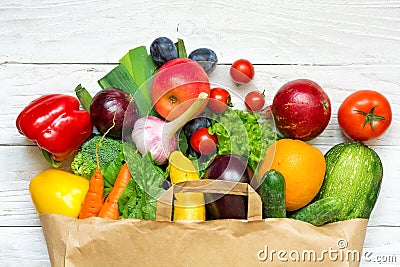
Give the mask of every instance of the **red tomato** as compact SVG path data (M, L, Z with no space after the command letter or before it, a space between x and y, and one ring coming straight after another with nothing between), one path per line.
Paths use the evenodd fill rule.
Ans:
M245 97L245 105L248 111L259 111L264 107L265 101L264 94L257 91L251 91L253 92L249 92Z
M221 113L227 110L228 106L232 106L230 93L226 90L222 88L214 88L210 90L210 95L208 104L208 108L215 113Z
M247 60L245 59L239 59L233 63L230 69L230 75L232 79L235 83L241 84L245 84L250 82L253 78L255 73L253 65Z
M361 90L352 94L345 99L339 108L338 113L338 122L344 134L351 139L359 141L366 141L378 138L380 136L387 130L391 123L392 117L391 107L389 102L383 95L378 92L369 90Z
M190 144L194 150L202 154L207 155L211 154L216 151L218 142L217 136L209 134L208 129L209 128L200 128L194 132L190 139Z

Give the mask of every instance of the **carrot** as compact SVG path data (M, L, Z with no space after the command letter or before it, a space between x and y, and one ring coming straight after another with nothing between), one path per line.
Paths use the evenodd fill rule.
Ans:
M89 185L89 189L86 195L79 214L78 218L81 219L97 216L100 210L103 205L104 199L103 195L104 187L104 180L100 168L96 168L94 173L90 180Z
M120 170L116 180L112 189L111 190L98 215L98 217L107 218L115 220L119 219L118 201L120 197L123 193L126 187L132 176L131 175L128 168L127 163L125 163Z
M97 216L102 207L104 203L104 178L101 171L100 166L100 162L98 154L98 149L100 145L104 138L108 133L115 125L115 115L114 113L113 125L107 130L99 141L96 145L96 157L97 167L94 173L89 182L89 188L82 205L78 218L81 219Z

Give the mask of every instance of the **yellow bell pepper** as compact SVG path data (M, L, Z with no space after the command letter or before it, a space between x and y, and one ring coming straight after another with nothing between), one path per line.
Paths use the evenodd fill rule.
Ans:
M58 214L77 218L78 217L81 206L89 187L89 181L86 179L68 172L56 169L49 169L40 173L31 180L29 187L32 201L38 214Z

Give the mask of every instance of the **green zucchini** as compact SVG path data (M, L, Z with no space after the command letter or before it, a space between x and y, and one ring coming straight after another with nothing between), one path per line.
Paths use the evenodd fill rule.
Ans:
M354 142L346 142L334 146L325 154L326 166L326 172L323 184L316 198L321 199L329 197L335 197L341 201L343 205L342 211L338 215L335 220L339 221L357 218L369 218L378 197L383 175L383 169L381 161L377 153L362 143Z
M276 170L272 169L263 175L261 183L257 190L257 191L261 198L263 206L263 218L286 218L285 190L285 182L284 178L281 173Z
M316 201L306 206L300 210L292 214L290 218L299 220L318 226L322 225L331 221L341 212L343 205L339 200L334 197L328 197Z

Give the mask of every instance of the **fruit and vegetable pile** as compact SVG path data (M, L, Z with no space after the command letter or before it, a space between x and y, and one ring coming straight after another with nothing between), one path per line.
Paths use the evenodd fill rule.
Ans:
M53 166L31 179L29 190L38 214L59 214L82 219L95 216L114 220L128 218L155 220L157 200L172 184L201 179L225 180L250 184L261 195L263 218L291 218L319 226L330 222L359 218L369 218L378 196L383 175L382 164L378 154L362 142L379 138L391 124L391 109L388 100L376 91L360 90L344 99L337 113L339 124L348 141L334 146L325 154L308 142L321 134L329 123L332 111L329 96L316 82L306 79L289 81L276 91L272 103L267 105L264 94L269 92L253 90L242 98L246 110L235 109L231 93L240 93L240 85L250 83L256 74L252 63L245 59L235 60L227 74L237 86L233 89L213 85L208 77L218 66L217 54L209 48L199 48L187 55L183 40L179 39L176 43L165 37L159 37L152 42L148 52L145 46L134 48L121 58L118 65L98 81L101 88L93 97L81 84L75 88L76 97L59 94L47 94L32 101L19 114L16 123L19 132L38 145L44 157ZM247 198L243 196L183 192L174 194L173 220L247 219ZM65 159L71 159L71 172L57 169Z

